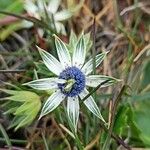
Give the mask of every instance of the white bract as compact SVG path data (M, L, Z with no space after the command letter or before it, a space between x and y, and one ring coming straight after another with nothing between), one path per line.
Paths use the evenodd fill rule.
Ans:
M42 0L25 0L25 8L29 15L34 16L34 17L41 20L45 15L49 15L48 16L50 20L46 20L46 21L50 21L49 24L51 26L54 28L54 25L57 32L58 33L66 34L65 28L62 22L63 21L68 19L73 16L76 11L80 8L82 3L81 2L75 7L73 7L69 9L64 9L60 11L58 11L59 7L61 3L61 0L48 0L50 1ZM48 14L45 14L46 13Z
M41 79L35 80L24 84L38 90L47 90L54 89L55 91L47 100L44 105L42 109L40 117L46 115L54 110L63 100L67 100L67 111L68 117L70 121L76 130L79 116L79 100L85 98L89 93L86 87L88 86L91 87L97 87L99 84L106 83L101 86L105 87L113 84L117 82L118 80L112 77L101 75L90 75L93 69L93 63L92 59L85 63L86 49L84 37L84 35L83 34L77 42L72 58L67 48L65 43L60 40L56 35L55 38L55 43L59 60L58 60L49 53L42 49L38 47L37 47L39 51L44 63L50 71L54 73L57 77ZM105 121L102 116L99 109L92 96L90 96L83 102L88 109L96 116L105 122ZM95 57L96 61L96 68L102 62L107 54L108 53L104 52L100 54L99 54Z

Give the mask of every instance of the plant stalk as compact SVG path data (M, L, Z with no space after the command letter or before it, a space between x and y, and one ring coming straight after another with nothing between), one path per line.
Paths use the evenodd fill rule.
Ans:
M102 150L108 150L109 148L109 146L110 142L113 129L115 119L115 115L117 108L118 105L120 100L121 100L122 96L126 90L127 86L123 86L116 100L115 101L114 106L112 110L111 120L109 129L108 130L108 134L105 142L103 146ZM130 149L129 147L128 149Z

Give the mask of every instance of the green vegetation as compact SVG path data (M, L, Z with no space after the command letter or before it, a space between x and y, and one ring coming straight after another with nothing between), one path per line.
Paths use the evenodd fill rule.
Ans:
M150 45L150 29L149 8L150 4L148 1L130 0L123 1L111 0L94 1L74 0L1 0L0 3L0 148L16 149L67 150L75 149L84 150L101 150L144 149L150 149L150 131L149 127L150 121ZM67 71L65 65L71 63L71 69ZM83 90L81 86L85 87L85 83L87 90ZM80 92L76 95L71 91Z

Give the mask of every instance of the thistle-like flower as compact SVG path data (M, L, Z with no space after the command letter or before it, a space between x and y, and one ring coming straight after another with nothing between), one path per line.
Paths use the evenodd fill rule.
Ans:
M66 31L64 26L62 22L72 17L76 11L78 11L81 7L83 2L81 1L80 0L79 4L68 9L64 9L60 11L59 8L62 2L61 0L29 0L25 0L24 2L24 6L27 12L32 16L40 20L44 18L46 14L46 20L46 22L49 21L49 25L53 30L55 29L57 33L62 33L60 34L66 35ZM38 31L40 31L39 34L43 34L41 30ZM30 24L31 27L34 24ZM46 12L47 14L44 13ZM49 17L49 20L47 20L48 19Z
M86 87L96 87L103 82L107 80L109 82L107 82L100 87L105 87L117 82L118 80L112 77L101 75L90 75L93 69L93 61L92 57L88 62L85 63L86 52L86 48L84 39L84 35L82 35L78 41L73 52L72 57L71 56L67 48L65 43L60 40L56 35L55 38L55 43L59 60L59 61L49 53L42 49L38 47L38 49L42 58L44 63L51 72L52 72L59 77L57 77L47 78L35 80L24 84L38 90L47 90L54 89L55 92L48 98L43 107L41 113L40 117L46 115L54 110L63 100L67 100L67 111L68 117L70 121L76 130L79 114L79 100L82 100L89 93ZM90 96L83 102L90 111L99 118L103 121L105 122L101 114L99 109L92 96ZM96 68L103 61L107 53L103 51L103 53L96 55L95 60L96 64Z

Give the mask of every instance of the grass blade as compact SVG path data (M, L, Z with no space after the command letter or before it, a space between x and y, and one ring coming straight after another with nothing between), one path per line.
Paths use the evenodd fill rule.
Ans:
M9 137L1 123L0 124L0 130L2 134L5 139L5 141L10 150L11 150L12 145L10 141Z

